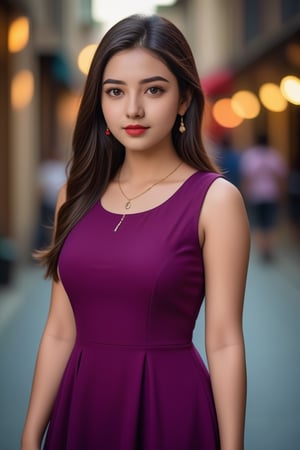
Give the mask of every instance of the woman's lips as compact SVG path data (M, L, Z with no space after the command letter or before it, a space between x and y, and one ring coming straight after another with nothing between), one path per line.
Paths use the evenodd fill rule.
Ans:
M127 134L133 136L137 136L141 135L147 131L145 130L149 129L140 125L130 125L126 127L125 126L125 130Z

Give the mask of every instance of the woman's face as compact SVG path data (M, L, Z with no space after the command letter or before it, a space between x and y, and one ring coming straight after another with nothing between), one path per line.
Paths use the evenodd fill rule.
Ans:
M108 127L116 139L124 145L127 150L156 150L172 146L171 130L178 114L184 114L187 106L181 100L177 79L164 63L153 53L145 49L139 48L133 48L116 53L107 64L103 76L101 101L103 113Z

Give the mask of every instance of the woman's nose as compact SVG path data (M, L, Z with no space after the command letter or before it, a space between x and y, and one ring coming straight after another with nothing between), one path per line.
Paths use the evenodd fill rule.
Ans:
M144 109L142 103L138 97L136 96L131 96L133 97L129 98L127 106L127 110L126 114L128 118L134 118L143 117L144 115Z

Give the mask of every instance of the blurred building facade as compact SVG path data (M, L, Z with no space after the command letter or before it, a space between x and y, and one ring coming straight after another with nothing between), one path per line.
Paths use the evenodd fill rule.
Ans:
M37 219L39 196L37 185L37 170L41 162L46 159L61 158L67 161L70 152L73 124L79 100L79 92L85 79L76 66L77 52L82 46L94 39L93 34L95 27L91 19L89 2L70 0L2 0L0 4L0 62L1 66L0 101L0 132L2 137L0 145L0 237L7 237L15 242L20 259L28 258L32 250L34 226ZM27 19L28 37L23 23L17 22L19 18Z
M84 78L77 66L77 57L80 50L86 45L99 42L103 29L102 25L93 21L91 11L91 0L2 0L0 6L0 65L1 69L0 102L0 235L11 238L16 242L21 260L27 257L31 249L33 224L37 213L36 171L41 161L58 153L67 160L70 153L73 126ZM291 73L300 76L300 0L177 0L171 7L157 7L157 12L174 21L182 30L187 37L195 54L200 77L203 81L204 90L212 102L223 96L229 96L239 89L246 89L257 93L261 84L267 82L278 83L283 75ZM290 166L300 148L299 107L290 104L283 112L273 112L263 108L255 119L246 121L230 131L238 148L244 149L253 142L255 135L263 129L268 132L271 141L284 155ZM19 17L27 18L29 28L27 40L15 48L11 47L12 26ZM211 127L210 133L217 138L222 128Z

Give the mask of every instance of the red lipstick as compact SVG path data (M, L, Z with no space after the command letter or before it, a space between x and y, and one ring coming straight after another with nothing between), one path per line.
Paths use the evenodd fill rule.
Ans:
M138 136L143 134L149 128L136 124L138 125L129 125L126 127L125 128L126 133L130 135L131 136Z

